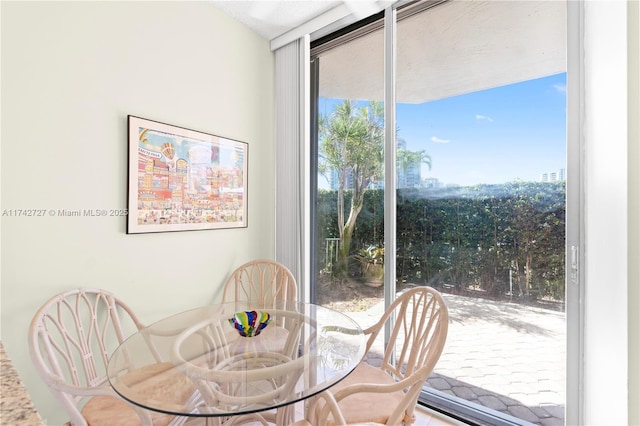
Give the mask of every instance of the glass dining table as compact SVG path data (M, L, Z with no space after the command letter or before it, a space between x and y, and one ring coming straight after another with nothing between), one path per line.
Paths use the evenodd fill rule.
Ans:
M123 342L111 356L108 366L109 383L121 397L133 404L155 412L184 417L211 417L215 424L235 423L241 417L283 425L291 423L294 418L294 404L327 390L352 372L364 355L366 342L362 329L348 315L317 305L298 302L271 303L267 306L246 302L231 302L210 305L169 316L137 332Z

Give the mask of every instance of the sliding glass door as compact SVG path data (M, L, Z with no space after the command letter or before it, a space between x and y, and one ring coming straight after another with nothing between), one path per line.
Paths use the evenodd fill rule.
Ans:
M447 346L426 386L426 394L441 408L494 423L514 417L533 423L563 424L565 400L565 312L566 76L566 5L560 2L450 2L426 10L398 12L397 37L397 143L398 175L396 235L398 288L426 284L443 292L451 317Z
M489 424L528 422L536 424L564 424L566 372L565 261L567 132L566 127L566 4L559 2L450 1L446 2L416 2L394 12L397 18L388 41L396 39L389 58L395 56L395 130L392 134L395 158L395 189L384 183L384 140L379 140L384 96L384 16L314 43L312 51L317 83L317 162L319 175L316 201L315 256L318 271L315 277L315 301L350 314L366 328L384 307L383 258L390 255L384 244L384 209L394 209L395 276L386 279L395 285L387 298L414 286L431 286L443 293L450 312L449 333L444 353L424 388L424 402L461 418ZM395 205L385 205L385 191L395 190Z

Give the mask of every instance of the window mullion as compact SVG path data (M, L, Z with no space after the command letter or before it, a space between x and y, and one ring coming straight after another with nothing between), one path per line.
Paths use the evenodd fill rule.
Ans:
M384 213L384 240L385 252L391 254L396 253L396 129L396 98L395 94L396 62L396 10L392 6L385 10L384 27L384 96L385 118L385 145L384 166L385 170ZM385 309L392 302L395 296L396 258L390 255L384 258L384 277ZM389 338L389 328L385 332L385 343Z

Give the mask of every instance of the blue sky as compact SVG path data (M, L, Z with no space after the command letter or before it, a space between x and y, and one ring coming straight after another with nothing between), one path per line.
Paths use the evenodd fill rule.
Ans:
M399 137L406 140L408 150L425 150L432 160L432 170L423 165L422 177L434 177L445 183L467 185L482 183L502 183L514 180L538 181L541 173L553 172L565 167L566 159L566 73L556 75L422 104L397 104L397 121L399 129Z
M431 157L432 163L431 171L425 164L422 169L422 178L437 178L441 183L465 185L503 183L517 179L525 181L538 181L543 172L556 172L566 165L566 73L546 77L421 104L398 104L396 108L399 137L406 141L407 149L414 151L423 150ZM335 100L321 99L321 113L325 113L335 104ZM321 185L325 179L320 177Z

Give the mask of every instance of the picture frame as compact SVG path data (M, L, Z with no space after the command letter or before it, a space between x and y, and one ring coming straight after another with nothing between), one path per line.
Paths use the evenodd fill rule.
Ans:
M135 116L128 115L128 201L127 234L234 228L247 228L248 143Z

